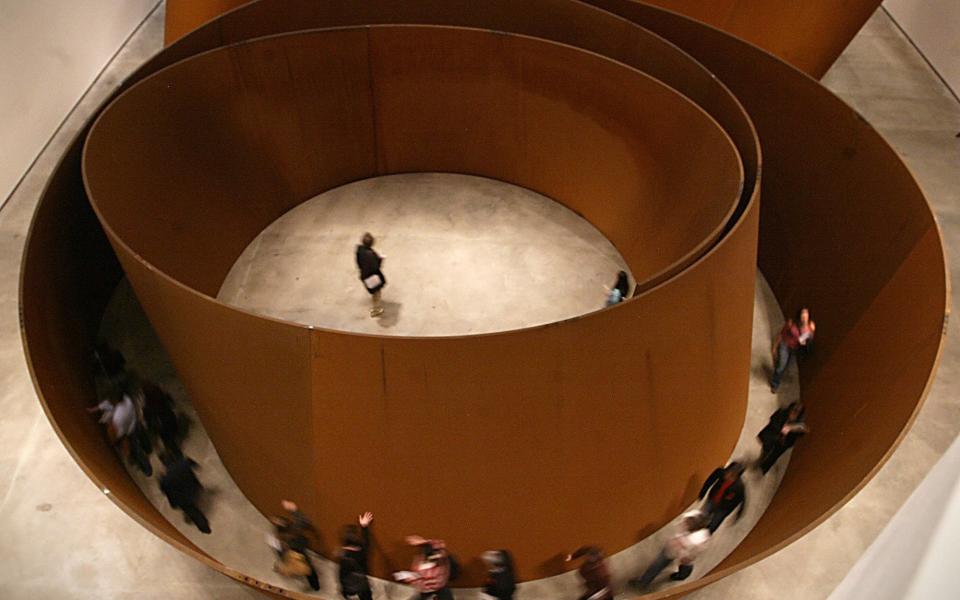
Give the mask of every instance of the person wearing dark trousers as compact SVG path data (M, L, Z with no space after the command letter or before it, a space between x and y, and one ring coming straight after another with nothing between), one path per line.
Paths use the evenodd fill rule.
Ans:
M810 314L808 308L802 308L795 318L788 318L786 322L774 340L772 346L773 372L770 381L771 392L776 393L780 385L783 376L792 358L799 354L806 354L812 347L816 328L815 324L810 318Z
M363 235L361 244L356 247L356 261L360 274L359 276L366 289L371 296L372 306L370 313L370 317L378 317L383 314L384 310L381 304L381 293L386 281L381 269L381 265L384 258L380 256L373 249L374 237L368 232Z
M710 518L708 528L711 534L715 532L729 515L739 507L736 520L740 519L746 507L746 498L745 487L741 477L744 469L740 463L732 462L725 467L715 469L704 483L698 496L699 500L706 498L703 510Z
M151 437L159 439L164 448L164 452L175 456L180 454L179 439L179 420L173 408L173 400L161 387L149 382L144 382L142 386L144 400L143 415L147 430Z
M312 527L293 502L285 500L281 503L294 518L283 516L272 516L269 521L275 526L276 551L278 559L274 569L284 575L305 577L310 588L316 591L320 589L319 576L308 554L309 542L306 532Z
M160 478L160 487L173 508L179 508L202 533L209 534L211 530L207 518L197 506L196 503L203 488L194 473L197 464L192 460L184 456L165 453L161 457L161 461L164 465L166 471Z
M360 600L373 600L373 594L367 577L370 540L369 526L373 519L373 513L367 511L358 517L358 525L347 525L343 531L338 572L341 594L345 600L356 598Z
M482 558L487 568L487 581L483 589L483 594L495 600L512 600L516 587L512 557L508 551L503 549L484 552Z
M583 546L567 556L565 560L569 562L580 558L584 559L578 571L584 582L585 592L578 600L613 600L609 570L607 568L602 550L594 546Z
M670 575L670 579L677 581L685 580L693 572L693 561L701 553L711 536L708 516L700 511L695 511L684 515L677 531L666 543L658 555L645 571L641 577L631 580L630 584L639 590L646 590L661 571L668 567L674 561L678 561L678 568L676 572Z
M801 402L794 402L786 408L779 410L772 414L768 423L757 436L762 446L761 456L757 464L765 475L788 449L792 448L798 439L809 431L804 421L805 410Z

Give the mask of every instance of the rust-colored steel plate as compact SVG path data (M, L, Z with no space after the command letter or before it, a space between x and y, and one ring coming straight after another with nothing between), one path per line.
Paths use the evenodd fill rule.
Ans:
M257 507L269 513L283 495L296 497L324 531L334 531L360 501L382 513L377 530L386 543L398 542L410 528L440 532L465 556L476 556L495 541L516 549L518 568L525 579L556 573L550 555L598 535L610 549L628 546L636 535L624 522L652 529L690 500L690 468L700 478L731 452L745 408L757 220L742 228L741 243L726 245L688 270L623 307L544 327L495 335L395 340L310 329L234 310L208 297L247 242L287 208L328 188L358 177L406 171L451 171L495 177L547 193L595 223L621 249L639 280L712 246L740 202L742 172L734 145L713 119L677 92L629 67L581 50L529 37L447 27L382 26L307 32L271 37L205 54L159 72L117 98L93 127L84 150L88 191L134 288L233 477ZM496 520L474 492L476 484L494 475L515 497ZM397 444L414 436L443 457L443 467L424 469L421 444ZM584 439L602 443L588 455L578 456ZM649 487L680 490L676 495L644 494ZM483 576L473 564L465 583ZM146 210L156 215L142 235ZM391 565L377 564L374 572L384 576ZM538 535L526 535L520 523L536 528ZM707 420L673 418L698 413ZM692 321L706 328L680 330ZM604 353L611 344L626 352Z
M882 0L855 0L822 2L795 0L650 0L650 4L673 11L714 27L758 46L813 76L819 78L826 72L870 16L880 5ZM167 0L165 40L168 45L217 16L249 2L251 0ZM309 13L303 15L304 22L317 14L335 13L337 9L315 1L309 5ZM563 22L566 15L554 13L548 21L552 24ZM436 10L444 11L443 2L437 2ZM362 9L351 11L359 17Z
M895 448L912 421L929 386L941 350L949 304L945 261L937 225L920 188L898 155L862 117L817 82L746 43L683 18L638 3L621 0L592 0L678 43L719 76L741 100L757 126L764 156L759 264L787 314L808 305L819 325L816 351L801 366L801 387L812 432L795 448L787 475L765 515L744 541L710 576L689 586L700 586L762 558L808 531L838 509L869 480Z
M648 280L647 291L629 304L546 328L451 340L360 337L319 330L305 335L278 321L253 322L250 315L210 302L232 251L313 186L328 185L327 174L306 174L279 141L296 135L301 107L281 93L278 101L291 107L296 116L256 114L272 106L264 97L245 100L251 104L238 111L237 103L226 98L227 117L245 121L257 132L279 131L252 187L276 192L253 216L236 217L228 234L232 250L210 258L217 266L170 264L162 268L191 276L196 292L150 268L139 255L119 252L129 277L148 293L182 377L192 351L214 352L208 339L192 349L191 329L171 315L197 310L205 322L195 323L204 338L228 329L227 341L232 347L273 340L256 364L242 351L221 355L241 380L228 382L229 366L183 376L194 397L199 390L232 458L228 466L246 490L248 451L216 420L225 407L217 392L253 386L257 394L271 389L259 377L274 367L283 368L282 393L303 394L309 388L310 403L295 400L272 417L266 429L281 431L305 449L281 474L285 480L302 468L311 481L305 505L329 534L355 514L358 504L374 506L386 552L378 555L378 572L407 561L396 537L418 528L423 534L446 536L466 560L474 546L507 544L486 530L491 518L548 540L537 547L516 541L525 579L555 572L560 566L550 557L567 549L567 536L616 548L628 543L622 532L653 523L637 523L631 504L650 508L635 479L612 467L612 444L637 453L659 452L659 472L647 475L674 492L681 506L694 492L676 473L703 475L698 464L712 464L723 454L719 443L695 449L687 456L668 455L663 424L677 419L738 430L736 411L717 406L717 398L745 394L746 372L738 379L741 358L747 354L756 227L760 226L759 262L783 307L792 312L802 302L812 308L820 328L816 353L800 367L813 433L796 449L786 480L760 523L729 559L707 577L650 597L676 597L752 563L813 528L860 488L891 453L923 401L942 343L943 319L947 308L944 259L932 213L902 162L867 123L821 86L767 53L683 16L626 0L593 0L621 17L572 0L255 1L193 32L150 61L124 85L125 90L161 68L201 52L260 36L305 29L378 23L470 26L548 38L619 60L659 79L692 99L723 127L739 151L746 177L739 207L712 242ZM116 278L116 266L101 273L88 265L111 261L103 234L93 221L79 178L80 137L42 200L23 262L24 340L40 394L62 438L94 481L109 481L125 492L113 498L182 549L119 468L74 396L90 386L86 366L77 362L89 347L103 301ZM555 494L550 516L571 529L552 528L551 520L525 521L445 480L446 468L431 483L467 508L456 523L449 510L427 510L436 499L417 495L388 468L404 474L421 458L404 442L411 417L428 418L438 426L425 431L430 446L451 448L456 460L475 460L478 481L503 471L514 478L524 462L549 460L567 486L608 485L608 520L579 528L591 515L556 501L560 483L541 477L504 495L506 501L525 503L535 490ZM381 436L359 451L370 472L346 469L345 446L352 434L369 435L359 423L333 431L332 422L350 422L348 397L376 418L372 432ZM604 394L605 408L649 440L628 440L622 429L603 426L606 415L586 403L608 371L628 386L633 403ZM221 83L245 71L252 90L273 76L256 66L263 57L233 55ZM713 395L687 395L675 378L677 367L723 382ZM668 309L681 311L685 328L701 331L696 348L654 319ZM752 126L740 102L756 121L764 155L762 213L755 185L761 166ZM287 491L268 491L252 483L249 494L268 510ZM603 362L599 331L631 351ZM163 215L185 211L200 190L172 199L171 209L153 207ZM644 336L610 325L628 314L644 328ZM418 509L402 510L389 502L390 493L408 494ZM365 167L347 157L307 154L310 160ZM535 457L521 444L524 432L550 451ZM68 273L83 274L52 291L42 283ZM246 421L264 405L251 397L239 411ZM340 358L372 366L369 373L340 369ZM529 422L554 424L561 435L545 438ZM355 493L348 495L326 485L349 476ZM488 412L511 407L508 420L486 421ZM376 152L369 159L379 169L396 155ZM694 440L697 427L677 431L677 441ZM470 412L470 420L448 409L454 399ZM733 336L719 353L712 347L716 336ZM446 369L418 378L418 372L444 362ZM78 345L61 349L54 342L70 335ZM540 364L529 355L529 348L548 350ZM246 127L237 127L238 144L261 143L244 138ZM857 19L852 12L844 17L851 36ZM226 197L211 205L222 212L230 205ZM516 372L535 374L536 382L519 379ZM62 211L69 217L59 224L50 215ZM309 412L304 424L287 422Z

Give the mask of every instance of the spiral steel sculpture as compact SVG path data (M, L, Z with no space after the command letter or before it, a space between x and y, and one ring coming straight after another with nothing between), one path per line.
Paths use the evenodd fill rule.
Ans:
M711 575L663 593L673 597L740 569L804 534L854 495L892 451L920 406L939 356L947 302L944 259L936 224L920 190L897 155L863 119L813 79L744 41L662 8L625 0L430 1L261 0L227 13L173 44L141 68L76 138L47 186L31 228L22 274L23 335L34 379L48 415L78 463L122 508L169 542L229 575L272 593L287 594L225 567L184 538L145 500L83 409L93 390L88 360L105 302L122 273L129 278L232 477L257 507L268 513L282 496L295 496L323 530L333 531L363 504L380 513L379 536L391 541L412 530L438 531L466 557L489 547L511 547L527 580L557 572L549 557L588 538L614 550L628 546L637 527L662 524L694 497L689 484L727 458L740 432L747 395L754 272L758 262L784 310L810 305L824 334L800 373L803 396L817 433L797 449L777 497L752 533ZM621 305L551 325L489 335L440 338L375 337L309 328L248 313L215 301L217 289L238 254L266 225L297 204L327 189L361 178L409 171L447 171L487 176L535 189L579 212L613 241L637 277L638 295ZM416 461L426 447L443 462L426 473ZM477 488L495 478L502 495L478 495Z

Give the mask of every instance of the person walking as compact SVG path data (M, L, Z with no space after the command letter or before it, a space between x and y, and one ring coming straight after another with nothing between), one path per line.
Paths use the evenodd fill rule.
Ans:
M414 558L410 571L403 571L393 574L397 580L411 585L420 592L419 600L453 600L453 595L448 586L449 581L456 577L456 570L455 563L449 553L443 540L433 539L426 539L417 535L411 535L406 538L407 543L418 548L417 554Z
M211 533L208 519L198 507L196 503L203 489L194 472L198 466L196 462L178 453L166 453L160 456L165 469L165 473L160 476L159 484L161 490L167 498L172 508L182 510L189 520L203 533L207 534Z
M173 408L173 399L159 386L150 382L144 382L142 388L144 401L143 416L147 431L154 440L158 440L163 445L164 453L171 454L175 456L180 454L180 441L179 437L180 425L179 419Z
M742 516L746 506L746 498L745 487L741 477L744 469L740 463L732 462L725 467L715 469L704 483L698 496L699 500L706 498L702 511L709 516L708 530L712 535L734 510L738 509L736 520L738 521Z
M481 557L487 568L487 581L483 589L484 600L512 600L516 588L515 575L512 558L508 550L485 551Z
M641 577L631 580L629 584L641 591L646 590L661 571L675 561L678 561L678 570L669 577L675 581L681 581L689 577L693 570L693 561L704 549L712 534L708 527L709 519L707 515L700 511L693 511L684 515L677 530L665 544L658 555L645 571Z
M269 544L277 553L277 560L274 566L274 570L282 575L290 577L299 576L305 577L310 588L315 591L320 590L319 577L308 553L309 543L306 533L306 529L303 525L286 516L272 516L269 521L274 525L275 531L274 535L268 537ZM294 503L284 500L284 507ZM295 507L291 512L302 515Z
M373 513L367 511L358 517L358 525L353 524L346 526L343 533L338 572L341 594L345 600L356 598L360 600L372 600L373 596L369 581L367 577L370 540L369 526L373 520Z
M616 281L613 287L609 289L606 302L606 306L611 306L619 303L627 299L630 287L629 280L627 273L622 270L618 272Z
M584 583L585 592L578 600L613 600L613 595L611 589L611 580L609 571L606 566L604 554L600 548L593 546L584 546L566 556L565 560L569 562L580 558L584 559L578 571Z
M795 357L798 352L807 352L811 348L816 328L815 324L810 318L810 314L808 308L802 308L795 319L789 317L773 341L771 352L773 359L773 372L770 382L771 392L776 393L781 383L782 377L788 366L791 359Z
M372 305L370 312L370 317L378 317L382 315L384 310L381 304L381 294L386 281L381 269L381 265L384 259L373 250L374 237L368 232L363 235L360 245L356 247L356 260L359 271L359 276L369 294L371 295Z
M101 412L99 422L105 425L109 441L113 444L147 476L151 476L153 472L149 457L151 448L148 435L142 423L140 409L134 399L137 395L135 391L129 383L123 383L118 390L119 398L107 398L95 406L87 408L88 412Z
M788 449L792 448L798 439L806 434L809 430L804 421L805 409L801 402L793 402L787 408L781 409L772 414L767 425L759 432L758 437L762 447L761 456L757 463L764 476Z

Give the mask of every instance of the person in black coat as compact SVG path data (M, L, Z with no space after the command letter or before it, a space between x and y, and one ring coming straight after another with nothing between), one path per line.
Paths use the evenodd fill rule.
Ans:
M483 593L498 600L512 600L516 587L513 563L510 553L505 549L483 552L482 558L487 567L487 583L483 589Z
M181 509L190 520L202 533L209 534L211 530L207 519L200 509L195 505L203 488L194 473L197 463L183 455L177 456L165 453L161 458L166 470L160 478L160 487L172 507Z
M740 463L732 462L725 467L715 469L704 483L698 496L699 499L707 498L702 510L710 517L708 528L712 535L729 515L739 507L736 520L740 519L745 509L746 503L745 487L741 476L744 469Z
M173 400L161 387L149 382L143 382L142 389L144 398L143 415L147 430L152 437L159 438L163 445L165 452L175 457L180 455L179 438L180 422L173 408Z
M341 594L344 599L358 598L362 600L373 600L372 591L367 577L370 540L369 526L373 519L373 514L368 511L358 517L359 526L353 524L346 526L343 533L338 572Z
M362 242L356 249L356 259L360 278L371 297L373 305L370 311L371 317L377 317L383 314L383 308L381 304L381 292L386 283L385 278L381 270L381 264L384 259L375 252L372 247L375 240L371 234L368 232L363 235Z
M807 433L808 429L804 421L805 410L801 402L794 402L786 408L779 410L772 414L768 423L757 436L762 446L762 450L758 465L765 475L779 459L781 455L793 446L799 438Z

